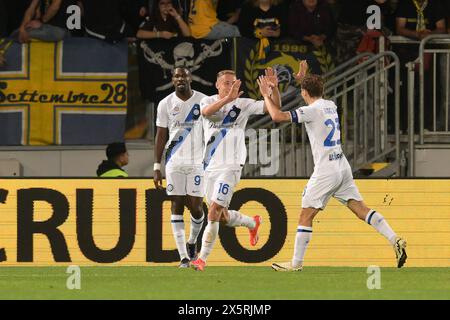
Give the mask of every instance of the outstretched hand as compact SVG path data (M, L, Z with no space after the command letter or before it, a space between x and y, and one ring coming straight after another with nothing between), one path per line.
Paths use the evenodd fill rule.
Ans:
M302 81L303 79L306 75L308 71L308 64L306 60L301 60L299 64L299 72L296 74L294 74L295 79L298 81Z
M257 80L257 81L261 95L264 97L269 96L272 94L272 85L269 80L267 76L259 76Z
M229 102L233 101L238 98L243 94L243 91L239 91L241 83L241 81L240 80L236 80L233 84L230 91L226 97Z
M273 88L278 87L278 77L276 72L273 68L269 67L266 69L265 70L265 78L266 80Z

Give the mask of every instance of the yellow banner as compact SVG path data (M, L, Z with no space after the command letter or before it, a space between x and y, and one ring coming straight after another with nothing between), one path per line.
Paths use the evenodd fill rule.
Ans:
M53 43L36 41L13 48L17 54L9 63L18 64L15 71L0 71L0 113L11 114L20 114L21 133L20 144L27 145L39 145L60 144L64 143L62 136L64 132L63 123L64 117L80 115L95 122L96 116L107 115L122 115L125 120L127 101L127 73L125 68L120 72L109 71L114 67L106 68L101 73L97 70L86 70L87 60L105 64L105 60L112 64L115 60L126 59L126 53L123 57L108 53L107 48L98 43L91 40L77 40L71 39L64 42ZM64 45L75 42L79 44L79 56L66 58L69 49L64 49ZM97 55L87 57L86 52L91 46L97 46L98 50ZM85 141L71 144L86 144ZM10 134L18 134L13 129ZM71 67L70 71L65 71L67 67Z
M164 192L153 189L153 182L148 179L105 180L97 179L2 179L0 186L0 266L73 264L82 265L174 265L179 260L170 225L170 201ZM408 241L408 254L407 267L450 267L450 180L356 180L357 184L368 206L382 213L394 230ZM250 247L247 228L221 227L220 236L208 261L208 265L234 266L245 265L268 265L274 261L289 261L292 255L298 218L301 207L301 193L308 180L300 179L267 180L242 180L233 196L231 207L251 216L257 214L263 217L260 235L260 241L256 247ZM332 198L325 210L318 215L313 226L313 236L305 257L305 266L395 266L395 255L389 243L370 226L358 219L344 206ZM184 219L188 235L190 220L187 210Z

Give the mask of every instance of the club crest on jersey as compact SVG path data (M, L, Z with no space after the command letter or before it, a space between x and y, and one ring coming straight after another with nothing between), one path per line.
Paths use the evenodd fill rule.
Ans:
M223 121L223 125L228 124L236 121L241 111L236 105L233 105L233 106L229 112L228 114Z
M199 104L195 104L193 107L191 113L192 111L192 120L195 121L199 119L201 113L200 112L200 106Z

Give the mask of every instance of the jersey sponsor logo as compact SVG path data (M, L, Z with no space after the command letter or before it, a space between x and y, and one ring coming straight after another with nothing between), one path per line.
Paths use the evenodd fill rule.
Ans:
M196 122L190 121L192 122L186 122L176 121L175 120L173 128L174 127L175 128L191 128L195 126Z
M204 165L204 169L206 169L210 162L217 148L224 138L228 132L230 127L235 123L241 111L235 104L228 113L221 124L221 129L217 132L211 136L206 146L205 155L203 163Z
M192 130L192 125L191 126L183 129L177 132L177 133L172 140L169 145L166 152L166 165L170 159L173 155L181 146L191 132ZM192 108L185 120L183 124L192 124L200 118L200 104L195 104Z
M225 128L227 129L232 128L236 126L237 126L237 124L236 122L223 124L224 123L218 123L210 121L209 122L209 128L212 129L221 129Z
M342 152L338 153L334 152L330 154L329 155L329 161L339 160L340 159L344 157L342 156L344 156Z

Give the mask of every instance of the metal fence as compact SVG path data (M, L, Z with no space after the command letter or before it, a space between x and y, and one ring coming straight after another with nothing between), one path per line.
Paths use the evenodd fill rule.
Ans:
M415 176L415 161L414 156L416 144L423 145L430 143L450 143L450 35L431 35L420 41L419 56L417 60L407 64L408 72L408 148L409 152L408 163L408 176ZM417 133L415 126L415 105L418 103L419 107L419 128ZM416 95L418 85L420 94L419 92L418 102ZM417 70L419 74L417 78Z

